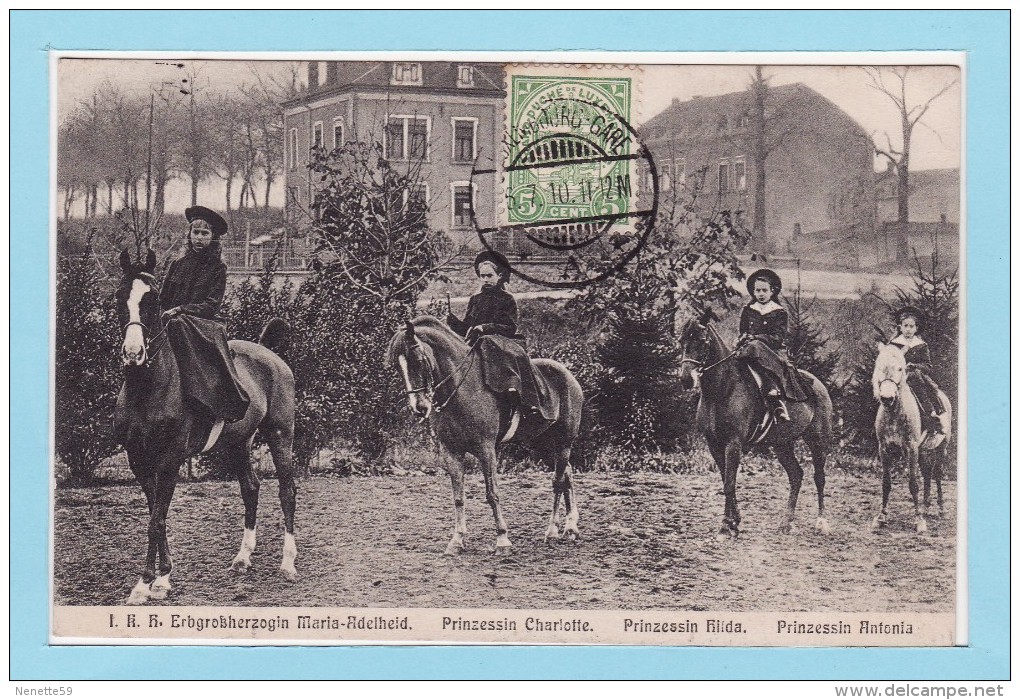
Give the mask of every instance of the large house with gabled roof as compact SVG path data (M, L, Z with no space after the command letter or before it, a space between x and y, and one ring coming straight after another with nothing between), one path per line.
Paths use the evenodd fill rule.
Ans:
M296 224L309 219L316 185L308 170L311 151L316 145L330 150L350 141L381 142L387 158L400 162L420 161L431 226L469 244L476 239L470 212L474 209L479 220L492 220L496 199L496 178L472 178L472 167L495 168L500 156L504 92L502 64L485 63L382 61L320 61L303 63L303 85L298 95L282 105L284 114L286 205L288 219Z

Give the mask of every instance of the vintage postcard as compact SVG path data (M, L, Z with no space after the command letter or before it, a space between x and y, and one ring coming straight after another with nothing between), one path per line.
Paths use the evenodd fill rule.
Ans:
M53 335L52 644L283 644L474 643L744 646L949 646L966 642L964 392L960 331L964 302L963 56L956 53L758 55L393 53L278 56L99 54L80 52L53 56Z

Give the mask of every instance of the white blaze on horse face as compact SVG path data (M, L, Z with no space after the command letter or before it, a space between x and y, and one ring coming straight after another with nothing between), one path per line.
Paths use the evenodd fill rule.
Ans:
M126 303L129 316L129 324L125 330L125 334L122 352L126 364L142 365L145 361L145 347L144 334L141 326L140 311L140 303L145 294L151 290L150 286L140 279L134 279Z
M419 411L418 402L419 398L417 393L413 389L409 374L408 365L407 361L404 355L398 355L397 359L408 396L409 404L412 411L417 414Z

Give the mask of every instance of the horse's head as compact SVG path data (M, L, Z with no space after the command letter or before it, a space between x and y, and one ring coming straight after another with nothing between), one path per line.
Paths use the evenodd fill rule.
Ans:
M702 371L705 366L711 362L711 343L709 323L717 318L711 310L707 310L696 318L689 319L682 327L679 334L679 341L681 350L680 369L680 375L681 387L685 389L698 388Z
M874 397L887 407L894 405L900 395L902 384L906 381L907 371L907 364L903 353L896 345L878 342L878 354L872 377Z
M431 346L418 336L415 326L411 321L407 321L404 327L397 330L389 345L388 358L389 363L396 366L401 374L412 413L424 419L431 414L433 407L433 392L438 372L438 366Z
M143 366L148 359L146 346L148 329L157 327L159 319L159 309L158 290L153 274L156 264L156 257L153 251L149 250L144 264L133 264L126 248L121 254L120 260L123 276L116 294L118 317L124 332L122 351L123 362L127 366Z

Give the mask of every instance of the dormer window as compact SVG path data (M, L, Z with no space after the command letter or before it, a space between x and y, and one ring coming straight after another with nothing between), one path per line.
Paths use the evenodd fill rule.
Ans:
M420 63L397 62L392 65L391 85L422 85L422 68Z
M469 88L474 87L474 67L469 65L459 65L457 75L457 88Z
M746 114L742 114L739 118L739 128L748 128L749 124L749 116Z

